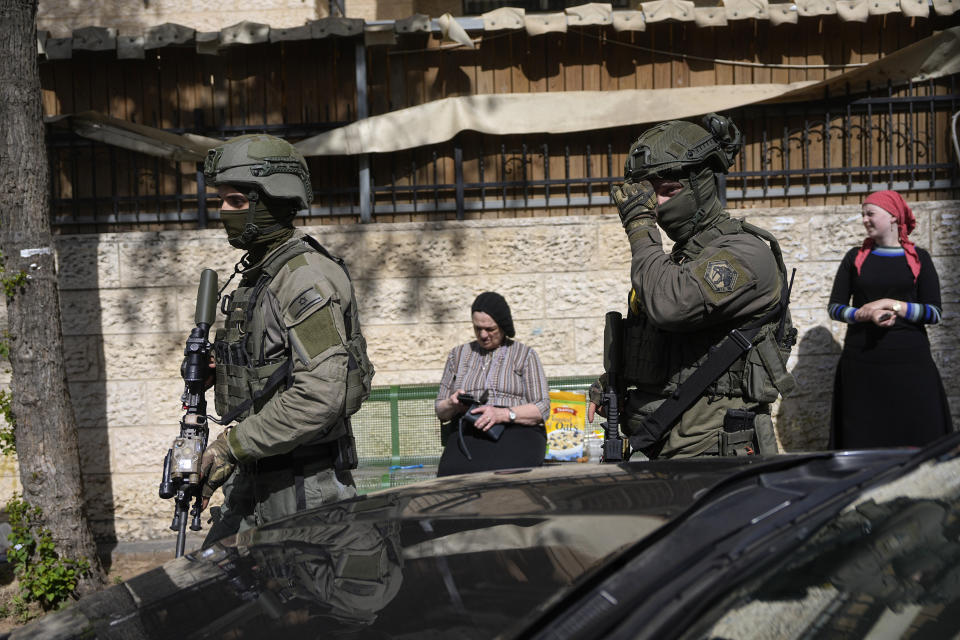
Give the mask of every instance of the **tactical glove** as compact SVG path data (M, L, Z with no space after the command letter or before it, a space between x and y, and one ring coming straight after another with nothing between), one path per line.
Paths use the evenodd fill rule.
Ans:
M629 233L636 225L645 223L650 224L655 223L655 208L657 204L657 199L655 191L650 181L644 180L636 183L628 179L621 186L614 185L610 191L611 198L618 209L622 224Z
M201 464L202 488L201 493L204 498L209 498L217 488L223 485L233 472L236 465L236 461L227 442L227 436L228 430L224 430L213 443L209 444L203 454Z

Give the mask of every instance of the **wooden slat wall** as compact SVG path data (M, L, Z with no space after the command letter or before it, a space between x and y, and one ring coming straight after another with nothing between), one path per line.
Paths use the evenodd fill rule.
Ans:
M478 94L657 88L819 80L839 74L842 69L794 69L730 65L716 60L772 64L815 65L869 62L951 25L949 18L911 19L898 14L870 17L866 23L844 23L835 16L801 19L798 25L771 26L767 21L741 20L721 28L700 28L691 23L654 23L644 32L618 33L603 27L571 28L568 33L531 37L515 31L485 33L478 49L448 49L434 33L401 36L396 46L371 48L367 53L369 114L375 115L449 96ZM197 55L192 48L170 48L148 51L145 60L117 60L114 53L76 52L74 59L42 63L43 105L46 116L92 109L152 126L225 136L277 125L305 125L314 131L346 124L356 118L355 39L331 39L234 47L216 56ZM191 163L176 164L76 140L68 147L55 147L52 156L54 198L73 200L58 207L55 214L84 216L147 211L132 196L196 193L196 167ZM605 131L561 137L493 138L464 132L456 140L463 149L465 181L479 183L481 161L485 180L517 180L522 174L520 146L527 144L526 174L529 179L600 176L620 173L629 143L645 127L629 131ZM848 149L835 130L814 143L806 157L800 140L791 141L783 166L825 167L827 151L834 167L846 156L854 165L887 162L905 163L949 158L946 116L934 118L876 114L871 134ZM403 186L454 182L453 143L434 147L373 158L373 178L377 186L397 185L398 193L377 193L377 203L412 203ZM775 147L783 142L783 132L802 126L802 118L788 121L771 110L762 118L739 122L747 143L734 171L760 168L763 156L760 139L764 130ZM357 158L315 159L310 160L317 187L346 191L357 186ZM933 134L936 149L900 148L888 158L884 132L891 121L903 128L909 119L915 135ZM856 202L858 195L751 200L747 207ZM468 217L578 214L602 208L569 208L546 211L513 210L470 213ZM414 212L376 217L388 221L452 218L454 214ZM195 199L148 206L168 213L196 208ZM355 207L352 193L333 193L320 205ZM418 196L452 203L453 191ZM357 217L349 215L311 222L353 222ZM926 191L914 196L923 199L957 195ZM105 225L85 231L118 230L134 226ZM523 198L522 189L508 189L507 198ZM114 205L109 197L115 194L132 198ZM508 160L505 174L500 153L505 145ZM574 187L571 196L586 195L586 187ZM488 189L487 198L503 196L499 189ZM478 200L479 192L467 192L467 202ZM572 154L566 167L564 148Z

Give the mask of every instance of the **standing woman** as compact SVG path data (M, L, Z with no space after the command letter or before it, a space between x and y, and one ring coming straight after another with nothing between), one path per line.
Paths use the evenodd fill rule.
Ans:
M533 349L512 339L515 334L510 308L502 296L494 292L483 292L475 299L470 312L476 340L451 349L447 359L435 404L436 415L442 421L461 423L446 438L438 469L438 476L508 468L540 466L543 462L546 450L545 420L549 412L549 392L546 377L538 356ZM461 420L468 409L458 401L460 394L467 393L480 400L485 391L488 396L485 404L470 409L469 420ZM500 429L494 425L504 425L502 433L496 440L491 435Z
M951 431L951 419L941 378L931 355L925 325L938 323L942 314L939 279L929 254L907 240L916 223L913 213L900 194L893 190L871 193L862 204L862 220L868 234L861 247L852 249L843 258L835 279L828 307L830 318L849 324L840 361L835 375L830 448L847 449L879 447L922 446Z

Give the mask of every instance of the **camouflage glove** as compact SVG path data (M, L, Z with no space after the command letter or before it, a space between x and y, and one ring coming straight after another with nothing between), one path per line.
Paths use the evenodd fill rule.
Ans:
M603 396L607 383L607 374L603 373L590 387L588 391L588 401L593 403L599 407L603 407Z
M622 224L628 233L636 226L655 223L655 208L657 204L657 199L655 191L650 181L645 180L635 183L628 179L621 186L614 185L610 191L611 199L618 209Z
M201 465L202 488L201 493L204 498L209 498L217 488L223 485L233 472L236 465L236 461L227 442L227 436L229 429L220 433L216 440L207 446L203 454Z

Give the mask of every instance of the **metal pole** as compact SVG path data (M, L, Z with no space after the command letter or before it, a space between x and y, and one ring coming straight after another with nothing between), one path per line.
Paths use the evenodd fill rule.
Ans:
M355 49L356 80L357 90L357 119L360 120L368 118L366 52L364 37L357 38ZM371 186L370 179L370 154L364 154L359 157L359 193L360 215L361 222L368 223L372 220Z

